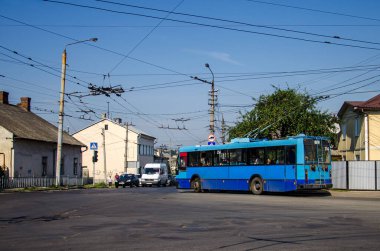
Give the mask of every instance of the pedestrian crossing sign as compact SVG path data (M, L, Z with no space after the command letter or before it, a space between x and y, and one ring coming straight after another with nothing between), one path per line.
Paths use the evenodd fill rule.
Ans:
M90 150L98 150L98 143L96 142L91 142L90 145Z

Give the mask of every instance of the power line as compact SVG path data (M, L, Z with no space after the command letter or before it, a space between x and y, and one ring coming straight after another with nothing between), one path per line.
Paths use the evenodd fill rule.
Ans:
M94 24L88 25L66 24L34 24L35 26L44 27L72 28L151 28L156 26L154 25L92 25ZM380 27L380 25L372 24L256 24L260 26L283 27ZM195 25L160 25L160 27L165 28L193 28L200 27ZM0 24L0 27L22 27L27 25L17 24ZM224 25L230 27L243 27L248 25Z
M53 71L58 73L58 75L50 72L37 66L37 65L25 62L18 59L10 56L6 54L2 53L0 53L1 54L10 58L16 61L21 63L32 67L52 75L55 76L60 77L59 73L61 72L55 68L37 61L28 56L22 54L16 51L0 45L0 49L1 48L16 55L21 57L29 61L36 63ZM73 76L68 74L66 75L78 81L83 82L87 84L92 84L90 83L80 79L75 76ZM86 88L88 87L77 82L71 80L67 80L81 86Z
M281 35L262 32L225 27L225 26L214 25L189 21L180 20L176 19L167 18L164 20L175 22L185 23L214 28L226 30L235 31L246 33L261 35L274 37L294 40L322 44L326 44L346 47L373 50L380 50L380 48L362 46L358 45L346 44L327 41L323 41L304 38ZM161 17L143 14L134 13L114 10L98 7L93 6L76 4L72 3L58 1L50 0L44 0L48 2L66 5L83 8L91 9L108 12L119 14L129 15L142 17L154 19L164 19ZM90 45L96 47L98 46L92 45ZM336 37L338 39L340 38Z
M355 18L368 20L375 21L380 21L380 19L366 17L354 15L347 14L335 12L326 11L322 10L307 8L296 6L294 6L282 4L270 2L255 0L245 0L251 2L252 2L269 5L278 6L289 8L297 9L301 10L305 10L309 11L322 13L336 15L342 16Z
M274 26L252 24L244 22L237 21L211 17L198 15L193 14L170 11L159 9L140 6L110 1L102 0L96 0L96 1L115 5L124 6L141 9L167 13L177 15L192 17L200 18L210 20L226 22L236 24L254 27L261 28L271 29L276 30L289 32L307 35L329 38L344 40L355 42L365 43L372 44L380 44L380 43L364 41L360 40L351 39L347 38L343 38L339 36L333 36L314 33L287 29L272 27Z
M184 0L181 1L181 2L177 4L173 10L167 14L165 18L159 21L157 25L152 28L137 44L118 62L109 72L109 74L115 70L119 65L135 51L150 35L164 22L166 18L184 2Z
M13 18L7 17L3 15L0 15L2 18L16 22L27 26L36 29L49 33L53 35L68 39L75 42L79 41L79 40L62 34L45 29L37 26L33 25L17 20ZM128 57L129 59L148 65L163 70L174 73L178 75L182 75L184 76L191 77L188 75L180 72L152 63L139 59L129 56ZM89 43L84 42L83 44L96 48L100 50L108 52L117 55L122 56L126 56L125 54L105 48Z

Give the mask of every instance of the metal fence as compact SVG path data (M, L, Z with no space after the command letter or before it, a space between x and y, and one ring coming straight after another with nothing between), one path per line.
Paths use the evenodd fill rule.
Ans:
M42 178L26 177L13 178L7 177L0 177L0 189L22 188L35 187L50 187L55 185L55 178L51 178L41 177ZM63 186L82 186L86 184L92 184L92 179L88 178L68 177L61 177L60 181L60 185Z
M380 161L339 161L335 162L332 162L332 178L333 188L341 189L362 190L380 190Z

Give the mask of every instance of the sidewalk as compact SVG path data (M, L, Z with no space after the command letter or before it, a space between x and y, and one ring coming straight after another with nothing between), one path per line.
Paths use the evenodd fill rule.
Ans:
M336 190L332 189L328 191L330 192L332 197L342 198L365 198L380 199L380 191L371 191L347 190Z

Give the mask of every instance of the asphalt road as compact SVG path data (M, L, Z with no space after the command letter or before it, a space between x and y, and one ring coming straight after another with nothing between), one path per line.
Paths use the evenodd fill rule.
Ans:
M188 191L179 192L173 187L148 187L140 188L76 190L22 193L0 193L0 250L360 250L380 250L380 198L367 197L332 196L328 193L312 194L273 194L257 196L246 193L195 193Z

